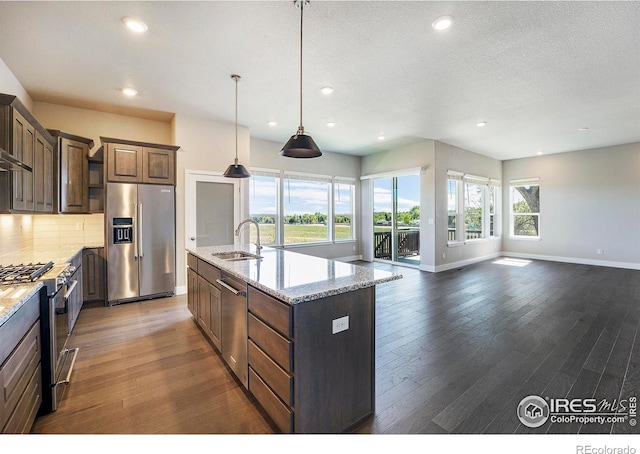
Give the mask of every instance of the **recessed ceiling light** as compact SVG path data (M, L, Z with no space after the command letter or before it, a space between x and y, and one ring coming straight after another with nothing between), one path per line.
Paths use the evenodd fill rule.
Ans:
M148 26L143 22L133 18L129 17L122 18L122 20L129 30L136 33L143 33L148 30Z
M577 130L581 131L587 131L590 129L587 127L582 127Z
M537 151L537 155L542 155L545 153L543 151L539 150Z
M483 121L476 123L476 126L479 128L481 128L487 125L487 122Z
M336 124L335 122L331 121L326 123L327 127L330 127L331 128L335 126Z
M321 93L327 95L332 93L334 89L333 87L329 86L325 86L321 87Z
M438 18L432 23L432 27L436 30L440 31L448 29L452 24L453 22L453 17L449 16L442 16Z
M139 93L135 89L127 87L128 88L124 88L121 90L124 95L132 97L135 96Z
M277 124L277 122L273 120L271 120L267 122L268 125L273 127L274 126L278 125Z
M379 135L378 138L378 140L385 140L385 136L383 135Z

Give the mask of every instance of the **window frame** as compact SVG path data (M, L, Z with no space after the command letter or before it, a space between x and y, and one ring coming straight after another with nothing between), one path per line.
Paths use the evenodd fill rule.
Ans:
M516 187L533 186L538 186L540 189L540 183L539 178L535 177L536 178L531 178L515 180L510 180L509 185L509 217L510 215L509 224L509 238L514 240L535 241L539 241L541 237L541 223L540 208L538 212L514 213L513 209L514 201L514 191ZM516 235L514 231L515 225L514 219L516 215L525 215L537 217L537 236ZM540 194L538 191L538 202L540 205Z
M282 248L292 248L304 246L334 244L352 242L357 242L357 225L355 217L355 208L357 193L356 178L305 173L282 170L250 168L251 176L269 176L277 179L276 193L276 243L264 244L270 246ZM285 210L286 184L287 180L318 182L327 183L327 204L328 210L326 223L327 227L327 239L322 239L315 241L285 243ZM350 208L351 212L351 238L336 239L335 234L336 215L335 211L336 185L350 184L352 188ZM249 213L251 213L251 202L249 198Z

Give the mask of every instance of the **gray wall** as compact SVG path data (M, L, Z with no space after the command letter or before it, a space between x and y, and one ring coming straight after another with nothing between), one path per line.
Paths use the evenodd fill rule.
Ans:
M360 220L357 215L360 211L360 200L358 196L360 189L359 177L360 173L360 157L323 151L323 155L317 158L309 159L293 159L280 156L279 152L284 144L260 139L250 138L250 167L332 176L351 177L356 180L356 198L355 202L356 224L356 237L360 238ZM302 245L287 246L291 251L327 258L349 258L358 257L360 253L357 240L352 242L341 242L333 244L323 244L306 246Z
M589 263L640 269L640 143L623 145L507 161L503 161L503 213L503 251L507 254L580 263ZM509 180L539 176L540 182L540 241L509 239ZM603 255L596 254L597 249L603 249Z

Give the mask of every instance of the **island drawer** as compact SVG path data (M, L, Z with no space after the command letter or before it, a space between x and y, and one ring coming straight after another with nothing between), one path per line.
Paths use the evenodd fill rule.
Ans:
M262 379L282 400L286 405L293 406L293 385L294 379L292 375L288 373L274 362L270 357L250 340L248 341L248 363Z
M293 412L286 406L280 400L250 366L249 368L249 390L278 427L282 432L289 433L293 432Z
M248 337L277 363L283 368L289 372L293 372L293 342L278 333L251 313L248 313Z
M198 272L198 258L191 254L187 254L187 266L195 272Z
M217 287L220 286L216 282L221 276L221 271L217 268L210 264L198 258L198 272L201 276L212 284Z
M281 302L250 286L248 288L248 309L266 323L285 337L293 338L292 307Z

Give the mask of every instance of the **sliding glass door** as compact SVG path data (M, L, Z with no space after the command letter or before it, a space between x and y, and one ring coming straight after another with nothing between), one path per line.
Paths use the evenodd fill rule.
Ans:
M419 265L420 233L420 178L418 174L384 178L377 178L373 180L373 255L375 259Z

